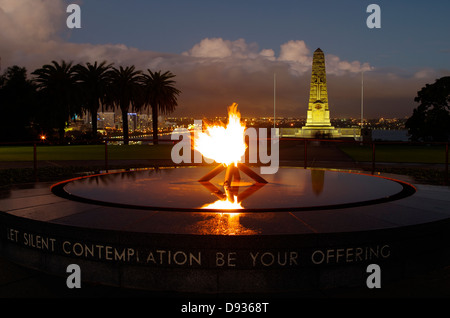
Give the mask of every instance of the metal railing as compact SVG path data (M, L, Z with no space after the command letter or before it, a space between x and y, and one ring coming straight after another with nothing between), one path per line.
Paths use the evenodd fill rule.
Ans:
M430 145L435 145L444 147L445 151L444 166L444 180L445 184L448 184L449 174L449 142L404 142L382 141L362 141L350 140L328 139L310 139L290 137L283 138L280 141L298 141L303 142L304 152L303 165L305 169L308 168L308 144L312 142L342 144L349 144L369 146L371 150L371 170L372 174L375 173L377 160L376 161L377 146L384 145L392 145L396 144L401 145L417 145L421 146ZM38 161L39 163L38 148L39 145L48 145L47 141L39 140L40 141L22 142L6 142L0 143L0 146L10 145L28 145L33 147L33 169L35 177L37 177L38 171ZM109 169L109 163L110 157L108 144L111 142L123 142L123 139L119 138L111 139L107 138L102 141L104 145L104 168L107 172ZM134 142L143 142L154 143L155 139L131 139L130 137L129 141ZM178 140L163 139L158 139L158 143L165 143L174 144L178 142ZM265 139L270 140L270 137ZM397 162L391 162L395 164Z
M319 142L344 143L360 145L366 145L370 146L371 150L371 165L372 163L371 173L374 174L376 167L376 145L416 145L421 146L436 145L440 145L445 147L445 155L444 164L445 174L444 178L445 184L448 184L449 160L449 142L422 142L388 141L365 141L349 140L327 139L312 139L302 138L289 137L281 139L284 140L303 141L304 145L304 168L306 169L308 166L308 159L307 155L308 149L308 142Z
M124 142L124 138L105 138L103 140L105 147L105 155L104 160L105 162L104 167L106 172L108 172L109 168L108 155L108 142ZM127 140L133 142L150 142L154 144L156 140L155 139L141 138L137 139L131 138ZM157 142L160 143L165 143L174 144L178 142L179 141L167 139L158 139Z

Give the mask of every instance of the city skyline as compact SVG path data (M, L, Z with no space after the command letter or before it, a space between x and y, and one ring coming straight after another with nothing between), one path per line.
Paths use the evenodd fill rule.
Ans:
M204 120L207 122L218 122L227 123L228 116L216 116L201 118L193 116L181 116L177 117L169 115L164 116L159 116L158 120L161 126L166 128L169 124L174 127L182 127L193 126L195 120ZM106 127L111 127L122 128L122 117L121 112L107 111L97 113L97 119L99 123L99 129ZM374 124L378 124L392 126L389 128L404 129L404 124L408 117L398 118L381 118L364 118L364 126L369 126ZM249 117L241 117L241 121L245 122L250 126L254 124L270 126L273 126L273 116L251 116ZM128 113L128 120L130 123L135 120L142 125L144 125L151 129L152 117L145 112ZM288 127L287 123L296 122L304 125L307 119L306 116L292 117L276 116L276 127ZM360 118L354 117L349 117L345 118L339 117L329 118L334 123L342 123L343 127L356 127L360 126ZM86 130L90 129L91 121L90 115L85 114L81 117L75 118L71 123L81 122L87 125ZM130 130L137 129L130 126Z
M360 117L362 75L364 70L364 118L401 118L411 115L415 106L414 97L422 87L449 73L448 58L450 51L450 44L442 38L450 29L450 24L445 16L450 4L441 2L431 5L417 1L402 2L376 1L381 9L381 29L371 29L366 26L367 6L372 2L358 1L309 3L300 1L245 1L241 2L195 1L191 2L173 1L136 1L131 4L124 1L26 1L0 0L0 25L4 31L0 43L3 72L10 65L26 66L29 73L44 64L63 59L80 63L106 60L116 66L134 64L138 69L169 70L175 74L176 85L182 92L174 116L226 116L227 107L236 101L243 117L256 116L273 116L274 92L274 78L276 74L276 114L285 117L301 117L306 115L311 69L312 54L318 46L325 52L331 117ZM66 6L71 3L79 3L81 10L81 29L68 29Z

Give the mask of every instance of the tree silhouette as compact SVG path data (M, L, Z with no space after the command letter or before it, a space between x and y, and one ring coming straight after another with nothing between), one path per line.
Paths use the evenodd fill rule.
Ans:
M123 130L124 144L129 145L128 116L128 112L130 109L136 109L140 108L141 97L140 94L140 86L139 82L141 71L135 70L135 66L129 66L125 67L120 66L119 68L113 68L109 73L110 79L110 83L107 96L108 104L116 107L120 108L122 114Z
M154 144L158 144L158 113L168 114L174 111L177 105L177 97L181 92L173 86L176 82L170 79L176 76L169 71L167 71L161 75L161 71L157 72L153 72L150 70L146 70L149 72L142 76L143 92L144 105L150 105L152 109L152 116L153 136Z
M34 81L37 85L41 103L45 116L51 116L47 119L50 123L50 125L58 129L60 141L64 140L65 127L73 116L82 113L78 87L76 84L75 73L75 68L71 62L67 63L64 60L60 63L53 61L34 71L32 74L37 76Z
M450 137L450 79L450 75L436 80L434 84L428 84L420 90L414 100L419 103L419 106L413 110L413 114L407 121L405 125L411 135L412 140L435 141L448 141Z
M97 117L100 106L108 108L119 108L122 114L124 143L129 144L128 111L140 111L148 107L152 107L153 133L154 144L158 144L158 115L172 113L178 105L177 98L181 91L175 88L174 74L169 71L163 72L154 72L150 70L145 74L131 66L116 68L106 62L107 61L73 65L73 62L59 61L52 61L31 73L33 76L32 80L27 79L26 69L15 66L7 70L4 75L0 77L0 111L2 115L0 122L2 135L0 139L11 140L15 138L30 139L33 132L33 139L41 132L52 133L57 129L60 141L64 141L65 129L70 121L77 115L82 115L83 111L88 111L92 121L92 137L97 138ZM5 137L8 132L15 135ZM25 130L29 135L25 137Z
M29 141L37 138L37 126L35 118L37 113L37 108L35 107L36 93L36 88L32 81L27 78L27 69L16 65L8 68L0 78L0 140L7 141Z
M97 140L97 118L100 105L104 105L110 78L109 74L112 64L108 64L104 61L98 65L96 60L95 64L87 63L84 65L79 65L75 66L75 78L80 89L81 97L83 104L83 108L89 112L91 116L92 126L92 138Z

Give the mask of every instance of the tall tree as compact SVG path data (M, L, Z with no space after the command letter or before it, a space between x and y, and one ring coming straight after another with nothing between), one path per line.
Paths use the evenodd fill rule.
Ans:
M65 127L73 116L82 114L78 88L75 77L75 68L71 62L67 63L64 60L60 63L53 61L34 71L32 74L36 76L34 80L37 85L43 107L48 107L46 111L46 116L52 116L47 120L51 121L51 125L58 129L60 141L64 140Z
M450 138L450 75L436 80L434 84L428 84L420 90L414 100L419 103L419 106L413 110L413 115L407 120L406 125L413 140L436 141L448 141Z
M37 134L36 127L35 118L37 111L35 106L36 92L36 87L27 77L27 69L16 65L8 68L0 78L0 140L7 141L30 141L36 138Z
M110 78L108 73L113 64L108 64L104 61L98 65L96 60L95 64L87 63L84 65L79 65L75 66L75 78L80 88L81 96L83 103L83 108L88 111L91 117L92 125L92 138L97 140L97 127L98 129L97 120L98 112L100 105L104 105Z
M110 79L110 83L108 91L108 104L120 108L122 116L124 144L129 145L129 140L128 115L129 109L139 109L141 100L140 94L141 88L139 80L140 78L141 71L135 70L135 66L129 66L125 67L120 66L119 68L113 68L109 73Z
M178 104L177 103L177 96L182 92L174 87L175 81L171 79L176 76L169 71L167 71L161 75L161 71L157 72L153 72L148 69L148 72L142 76L143 92L144 105L150 105L152 109L152 116L153 136L154 144L158 144L158 113L169 114L173 112Z

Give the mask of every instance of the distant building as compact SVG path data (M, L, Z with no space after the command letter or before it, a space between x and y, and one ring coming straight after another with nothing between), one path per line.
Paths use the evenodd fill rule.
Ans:
M314 53L313 58L311 78L309 99L306 124L301 128L280 128L280 136L285 137L316 138L330 138L349 137L356 138L360 137L360 128L345 128L337 129L331 125L330 118L330 113L328 99L325 63L325 57L323 52L319 47Z
M115 128L115 113L113 112L99 112L98 115L98 129L104 129L111 128Z

